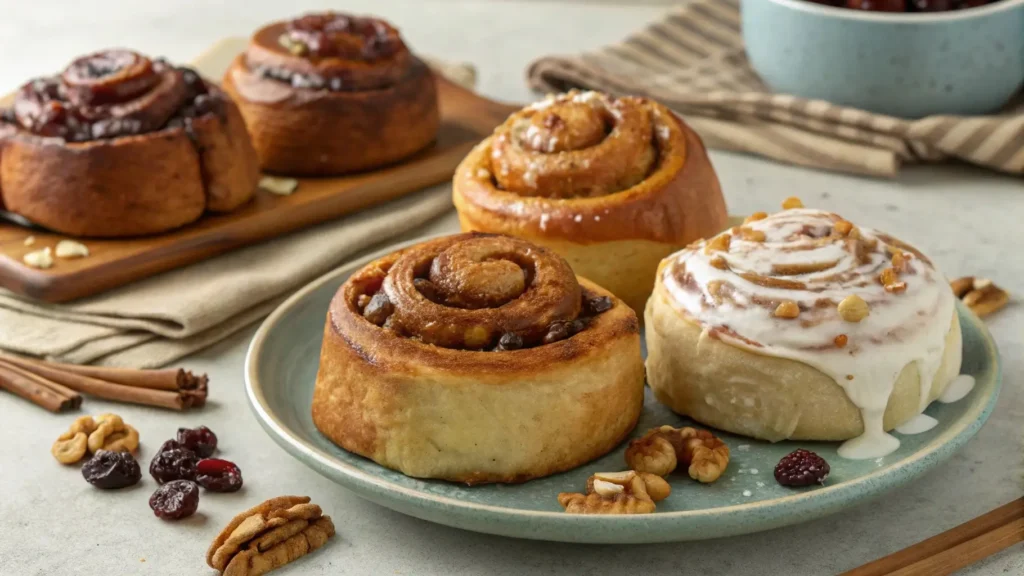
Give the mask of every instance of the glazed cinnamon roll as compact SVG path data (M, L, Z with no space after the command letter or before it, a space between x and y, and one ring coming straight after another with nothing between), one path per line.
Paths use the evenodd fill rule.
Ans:
M520 482L573 468L611 451L634 427L643 403L644 376L636 314L607 291L573 274L567 263L554 253L519 239L498 235L464 234L428 241L370 263L348 279L331 302L312 405L313 420L320 431L343 448L410 476L472 483Z
M246 51L238 56L226 74L223 85L241 108L265 171L297 175L337 175L380 167L407 158L434 142L440 123L435 81L429 68L411 53L394 27L379 19L328 12L270 24L255 32Z
M260 176L256 156L237 108L223 92L191 70L125 50L112 50L84 56L71 63L60 75L32 80L18 90L12 109L0 112L0 194L7 209L52 230L78 236L113 237L163 232L196 220L206 210L226 213L250 200Z
M579 274L607 288L640 313L650 293L659 260L696 239L716 233L727 225L727 215L719 184L700 138L677 116L659 103L640 98L617 98L594 92L571 92L527 107L511 116L465 158L454 177L454 200L463 229L516 235L552 249L565 257Z
M647 370L649 384L659 400L677 412L716 428L768 440L846 440L838 452L848 458L875 458L896 450L900 441L886 432L918 416L958 374L961 362L961 334L949 284L924 254L887 234L857 226L827 211L794 208L772 215L754 214L746 223L672 255L661 263L655 288L646 310Z

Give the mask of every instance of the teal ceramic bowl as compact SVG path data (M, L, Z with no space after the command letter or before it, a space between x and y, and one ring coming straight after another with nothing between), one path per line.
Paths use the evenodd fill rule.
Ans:
M559 491L581 492L591 473L624 469L625 443L603 457L571 471L517 485L465 485L407 477L333 445L312 423L311 405L326 313L331 298L350 274L372 259L409 244L394 246L330 273L297 292L268 318L254 336L245 364L247 395L254 413L268 434L292 456L362 497L410 516L468 530L529 539L589 543L646 543L714 538L771 529L818 518L863 502L910 481L941 464L978 431L994 407L1000 386L1000 370L997 350L982 322L958 303L963 336L963 373L975 376L976 386L968 396L952 404L933 403L925 412L940 422L935 428L916 435L897 434L902 444L896 452L874 460L844 460L835 453L839 443L783 442L773 444L724 433L718 434L731 448L731 460L725 474L713 484L701 485L684 474L671 474L672 496L658 504L655 514L632 516L582 516L565 514L555 500ZM781 457L801 446L821 454L831 465L831 474L824 486L796 490L779 486L771 472ZM664 424L678 426L690 423L656 402L648 389L641 418L632 436L642 435L647 429Z
M983 7L942 13L877 13L826 6L802 0L742 0L742 30L749 62L772 91L825 101L898 117L915 118L940 114L975 115L994 112L1008 102L1024 83L1024 0L1003 0Z

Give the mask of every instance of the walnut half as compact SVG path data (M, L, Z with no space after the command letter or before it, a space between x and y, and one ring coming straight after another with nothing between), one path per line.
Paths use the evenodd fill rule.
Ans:
M679 465L686 466L690 477L703 483L714 482L723 474L728 465L730 453L728 447L719 439L706 430L699 430L691 427L675 428L666 425L649 430L643 437L631 441L625 455L627 465L638 472L665 476L675 470Z
M996 285L989 279L970 277L963 277L952 281L950 285L955 295L962 300L967 307L979 317L984 317L997 311L1005 306L1009 301L1009 294L1004 290Z
M665 480L658 476L650 474L642 474L631 470L622 472L600 473L595 474L588 479L586 494L574 493L559 493L558 500L568 514L647 514L655 512L655 502L663 500L670 494L671 488Z

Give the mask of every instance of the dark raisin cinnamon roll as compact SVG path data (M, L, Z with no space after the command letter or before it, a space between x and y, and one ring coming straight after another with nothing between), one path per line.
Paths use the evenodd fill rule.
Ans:
M434 77L426 65L409 51L394 27L381 20L328 12L269 24L255 33L246 51L237 57L224 78L225 88L239 104L252 136L264 170L292 175L336 175L379 167L405 158L427 147L435 139L440 122Z
M463 234L429 241L375 260L351 276L333 299L328 315L312 408L314 423L329 438L342 447L412 476L467 482L519 482L572 468L607 453L633 429L642 405L644 376L636 315L628 306L600 287L574 275L567 263L553 252L505 235Z
M12 109L0 113L0 188L6 208L52 230L73 235L103 237L129 236L163 232L196 220L205 211L231 211L252 198L259 176L256 156L237 108L224 93L189 68L179 67L126 50L111 50L85 56L72 62L60 75L32 80L19 90Z

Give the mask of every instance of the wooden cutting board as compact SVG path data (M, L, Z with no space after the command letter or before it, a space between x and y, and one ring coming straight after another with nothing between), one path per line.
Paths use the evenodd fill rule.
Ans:
M298 189L289 196L279 196L260 189L251 203L229 214L204 216L197 222L170 233L150 237L110 240L81 240L90 249L90 256L79 259L56 259L53 268L42 270L29 267L21 261L25 254L57 243L67 237L0 221L0 286L19 294L50 302L64 302L88 296L172 269L354 212L448 180L463 157L516 108L488 100L439 76L438 83L442 125L437 142L430 148L402 164L372 172L337 178L299 179ZM231 60L245 48L246 39L232 38L220 42L194 61L198 70L209 78L221 78ZM23 243L28 236L35 236L35 243L29 247Z

